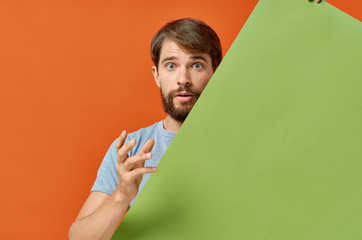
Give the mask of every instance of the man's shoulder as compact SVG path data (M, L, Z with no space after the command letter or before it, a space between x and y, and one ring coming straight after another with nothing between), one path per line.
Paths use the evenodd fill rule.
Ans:
M135 147L130 151L129 155L131 156L137 153L146 142L147 140L151 138L155 140L155 145L154 149L160 147L161 145L161 149L165 145L169 145L175 136L176 134L168 131L163 128L163 120L160 121L155 123L154 124L147 127L142 128L134 132L128 133L125 143L133 139L135 139L137 143ZM111 148L115 151L118 138L112 143Z
M160 121L155 123L147 127L142 128L138 130L127 134L126 141L124 142L127 142L131 140L132 139L136 139L138 143L140 139L146 138L155 134L162 125L162 120ZM111 145L114 147L115 147L118 140L118 138L114 140Z
M159 121L150 126L142 128L137 131L128 134L126 142L132 139L135 139L137 143L136 144L131 151L130 150L129 156L134 156L132 155L138 154L141 149L147 141L149 139L154 139L155 141L155 145L153 149L153 151L158 151L159 144L162 142L166 142L168 137L167 138L168 133L167 132L163 127L163 121ZM164 138L167 137L166 139Z
M154 123L154 124L147 127L142 128L134 132L128 134L128 136L129 140L133 139L148 138L157 134L163 128L162 121L161 121Z

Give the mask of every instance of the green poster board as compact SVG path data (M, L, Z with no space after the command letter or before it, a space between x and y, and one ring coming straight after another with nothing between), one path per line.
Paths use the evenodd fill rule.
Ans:
M196 105L159 164L157 173L153 174L115 234L114 239L200 239L287 240L362 239L362 30L360 22L325 2L319 4L305 0L261 0L254 10Z

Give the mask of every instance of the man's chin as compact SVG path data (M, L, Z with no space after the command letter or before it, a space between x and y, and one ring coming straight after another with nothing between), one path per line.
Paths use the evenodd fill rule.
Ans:
M184 121L188 115L189 113L189 111L176 111L168 113L171 117L172 118L177 121L180 122L184 122Z
M190 109L195 105L196 101L197 100L192 99L188 101L179 101L176 99L174 99L173 103L176 109L177 108L181 108L179 109L183 108L181 109L186 108L190 108Z
M193 107L194 105L195 104L190 104L186 103L188 104L183 104L177 105L175 106L175 110L178 112L189 113Z

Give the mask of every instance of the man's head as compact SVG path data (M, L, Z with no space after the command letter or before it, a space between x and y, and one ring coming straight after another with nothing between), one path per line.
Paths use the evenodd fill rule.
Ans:
M156 83L160 88L165 111L176 121L183 122L185 119L221 61L222 57L221 46L218 36L208 25L198 20L186 18L174 21L167 24L154 35L151 45L151 56L155 65L152 69Z

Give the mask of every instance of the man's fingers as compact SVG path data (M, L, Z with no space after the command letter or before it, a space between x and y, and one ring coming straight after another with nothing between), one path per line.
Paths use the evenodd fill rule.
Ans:
M142 176L145 174L150 173L156 172L157 170L157 168L155 167L144 167L142 168L138 168L133 170L128 173L128 176L131 181L134 181L137 177Z
M124 169L128 171L137 167L143 167L144 165L144 161L148 159L152 158L152 154L150 153L142 153L128 158L124 163Z
M146 153L151 152L152 148L153 148L155 141L152 139L148 139L147 141L142 148L140 152L141 153Z
M117 142L116 145L116 149L118 153L118 150L122 147L127 136L127 134L125 130L124 130L119 137Z
M131 140L121 146L117 153L117 159L118 163L123 163L128 157L128 152L135 146L136 142L136 140L134 139Z

